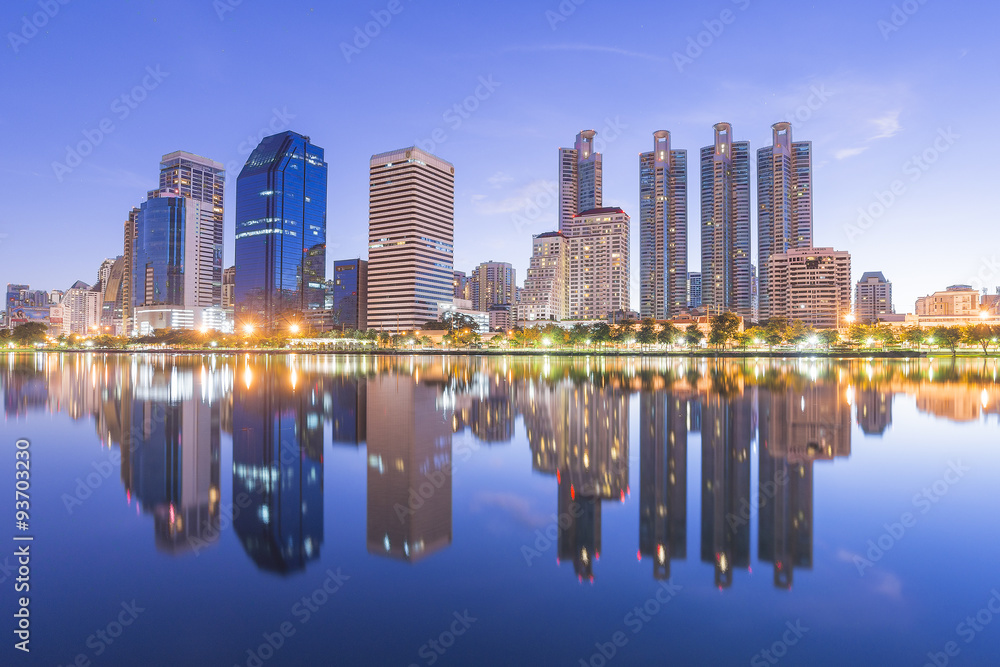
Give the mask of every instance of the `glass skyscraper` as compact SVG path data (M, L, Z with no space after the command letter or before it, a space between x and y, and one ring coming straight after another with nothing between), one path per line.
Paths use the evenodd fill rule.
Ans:
M335 312L335 320L337 324L345 328L363 330L367 328L367 290L368 262L360 259L334 261L334 267L333 294L332 307Z
M312 144L309 137L287 131L263 139L248 159L237 179L235 266L236 270L235 298L237 322L275 327L307 310L324 308L325 298L327 170L323 149Z

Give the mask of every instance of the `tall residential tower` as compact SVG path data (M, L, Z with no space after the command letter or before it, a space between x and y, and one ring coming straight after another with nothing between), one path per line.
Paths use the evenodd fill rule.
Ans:
M676 317L688 306L687 284L687 150L670 150L670 132L660 130L654 133L654 150L639 155L640 177L640 317L660 320Z
M559 215L560 231L565 231L565 227L572 222L573 216L581 212L602 208L602 154L595 151L594 140L597 132L593 130L584 130L577 135L574 148L559 148Z
M747 318L751 317L751 230L749 141L733 141L732 126L728 123L719 123L714 126L715 141L713 145L701 148L701 249L702 303L712 316L727 311Z
M811 248L813 240L812 174L811 142L793 142L791 123L780 122L772 125L773 145L757 150L758 250L758 280L760 317L766 319L773 317L772 310L775 297L768 269L770 256L796 249Z

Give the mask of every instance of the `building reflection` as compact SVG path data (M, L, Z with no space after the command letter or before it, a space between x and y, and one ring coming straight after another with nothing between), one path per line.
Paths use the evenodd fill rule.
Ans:
M856 407L857 421L863 433L867 435L882 436L892 424L892 412L893 392L885 387L877 385L871 385L866 387L858 389L856 393Z
M326 421L330 423L331 443L358 446L366 441L367 411L367 379L363 377L335 376L322 378L323 410Z
M594 564L601 556L601 502L608 500L623 501L628 493L628 416L629 394L626 388L617 383L600 379L593 383L576 385L565 381L552 383L538 382L530 384L525 393L524 419L535 471L556 475L559 536L558 541L558 560L571 562L579 579L594 580Z
M304 570L309 562L318 559L323 541L323 421L322 398L316 380L300 376L295 365L279 365L266 358L262 364L252 364L248 359L238 372L233 391L233 507L245 508L234 514L234 529L246 552L261 570L283 574Z
M688 423L691 418L690 401L666 391L642 392L640 399L640 472L639 541L639 557L652 558L654 579L669 580L671 559L686 559L687 533L686 517L687 507L687 443Z
M443 383L421 382L410 375L391 371L367 379L367 548L369 553L414 563L448 547L452 541L452 456L451 399Z
M714 584L721 589L732 586L734 569L750 567L750 525L733 519L749 508L750 492L750 447L753 434L753 410L751 394L737 389L730 394L715 393L702 398L702 429L701 560L714 565Z

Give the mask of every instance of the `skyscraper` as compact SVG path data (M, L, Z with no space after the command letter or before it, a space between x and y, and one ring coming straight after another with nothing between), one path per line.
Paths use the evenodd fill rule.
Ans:
M856 285L854 304L856 317L863 323L872 323L885 316L894 313L892 297L892 283L887 280L881 272L865 272Z
M360 259L334 261L333 295L332 304L336 324L343 328L361 330L367 330L367 288L368 262Z
M772 126L773 145L757 150L758 250L758 285L760 316L764 319L770 319L773 297L768 270L768 261L772 255L812 246L813 232L811 142L793 142L791 123L779 122Z
M560 231L565 231L565 226L572 222L573 216L583 211L601 208L603 180L602 175L602 154L594 151L594 139L597 133L593 130L584 130L577 135L574 148L559 148L559 211Z
M474 282L476 286L477 300L473 302L473 307L481 311L489 311L491 306L501 305L512 307L516 299L516 271L510 263L489 261L480 264L473 271L469 279Z
M370 162L369 248L368 285L368 327L382 330L397 331L417 328L438 318L438 304L453 304L454 182L454 167L448 162L414 147L373 155Z
M323 149L312 144L310 138L290 131L263 138L250 155L237 180L236 223L236 316L238 323L280 328L306 310L323 308L325 300L327 169Z
M221 304L221 293L223 262L223 212L225 172L221 163L184 151L176 151L162 156L160 164L159 189L173 191L186 198L200 203L198 210L198 221L199 245L196 262L198 274L199 300L208 304L217 306Z
M676 317L687 307L687 150L670 150L670 132L660 130L654 133L654 150L639 155L640 225L640 313L642 318L661 320Z
M569 240L562 232L550 232L532 236L532 253L523 290L518 301L518 319L527 321L544 320L562 320L568 316L568 292Z
M134 246L136 230L136 225L140 211L139 207L133 207L130 211L124 226L124 250L123 254L124 262L122 284L122 312L123 330L127 336L133 332L134 300L133 276L134 270Z
M751 229L749 141L733 142L732 126L728 122L714 125L715 143L701 149L701 250L702 302L712 315L724 312L733 312L746 318L751 317Z
M611 312L630 310L630 263L629 258L630 218L621 208L603 208L583 212L575 216L563 231L569 240L569 317L581 319L606 319Z

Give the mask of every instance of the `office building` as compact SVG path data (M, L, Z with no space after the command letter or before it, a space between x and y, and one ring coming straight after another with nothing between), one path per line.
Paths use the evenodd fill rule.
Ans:
M661 320L677 317L687 307L687 254L687 150L671 150L669 131L654 132L654 150L639 155L640 233L640 317Z
M480 264L472 272L468 280L473 286L473 306L482 311L489 311L491 307L497 305L511 307L516 303L516 271L510 263L489 261Z
M50 314L50 298L48 293L43 290L31 290L29 285L23 284L7 284L5 309L7 326L13 328L31 322L48 323Z
M560 231L565 231L565 227L571 223L574 216L583 211L602 208L602 191L603 187L602 166L602 154L595 151L594 142L597 133L593 130L585 130L578 134L573 148L559 148L559 215Z
M520 293L517 319L523 321L552 320L558 321L568 317L569 298L568 294L569 280L569 239L559 231L533 235L532 240L532 253L524 286Z
M124 261L122 283L122 317L123 331L125 335L131 335L133 331L134 315L134 296L135 292L132 285L134 272L134 247L137 221L140 213L140 208L132 207L124 224L123 245L123 257Z
M449 304L453 301L454 209L454 166L413 146L372 156L370 163L369 247L368 284L368 327L386 331L413 330L437 318L439 304Z
M767 319L771 317L772 294L768 271L768 261L771 256L794 249L810 248L813 244L812 165L812 142L793 142L791 123L780 122L772 125L772 145L757 150L758 254L760 317Z
M606 319L612 312L630 310L629 293L630 264L629 259L630 218L621 208L602 208L582 212L574 217L564 230L569 242L569 293L568 316L572 319Z
M124 326L124 294L123 290L126 264L124 256L120 256L111 262L108 272L101 272L100 293L101 308L100 319L100 328L102 332L114 335L122 335L126 333Z
M980 308L980 293L968 285L953 285L943 291L939 291L927 296L918 298L915 305L916 316L957 316L974 317L978 316Z
M263 139L250 155L237 180L236 208L235 283L236 319L239 326L254 325L274 330L287 327L309 309L323 309L325 300L326 254L327 164L324 160L324 150L311 143L310 137L287 131Z
M714 126L715 144L701 149L701 248L702 305L713 315L725 312L732 312L749 319L752 313L751 292L751 226L749 141L733 141L732 126L728 123L719 123Z
M771 296L770 317L783 317L791 321L797 320L816 328L837 328L843 324L843 318L851 312L851 257L847 251L836 251L831 248L805 248L772 255L768 261L768 268Z
M469 278L463 271L453 271L453 299L471 299L471 296L467 296L467 287Z
M367 294L368 262L360 259L334 261L332 300L332 309L334 313L335 327L341 329L367 330Z
M895 314L892 299L892 283L887 280L881 272L865 272L855 287L854 309L857 320L863 323L874 323L888 315Z
M702 291L701 274L697 273L689 272L687 282L688 308L700 308L702 304Z
M81 281L77 281L67 291L61 304L63 323L61 332L52 331L53 334L91 334L96 333L100 324L101 305L100 298L100 293Z

